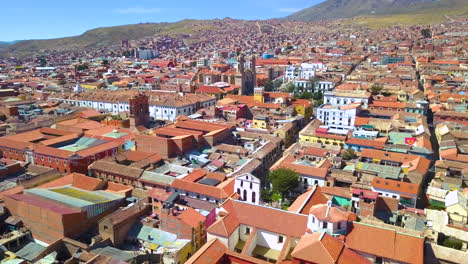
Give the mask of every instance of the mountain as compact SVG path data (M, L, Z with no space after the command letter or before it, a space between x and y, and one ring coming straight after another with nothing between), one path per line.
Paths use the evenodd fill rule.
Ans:
M285 18L286 20L305 21L314 21L328 19L332 19L351 18L363 16L375 17L388 16L395 16L407 14L415 14L420 15L425 14L430 23L431 16L443 12L450 14L467 12L468 8L468 1L464 0L328 0L314 6L296 12Z
M21 41L22 40L16 40L14 41L0 41L0 45L3 46L11 45Z
M123 40L133 40L156 35L160 35L191 34L202 29L209 28L208 21L200 20L183 20L175 23L147 23L110 27L106 27L90 30L78 36L52 39L38 40L27 40L21 41L8 45L2 45L0 42L0 53L4 55L25 56L40 53L46 53L50 51L66 51L83 49L88 48L95 48L104 47L112 45L118 45Z

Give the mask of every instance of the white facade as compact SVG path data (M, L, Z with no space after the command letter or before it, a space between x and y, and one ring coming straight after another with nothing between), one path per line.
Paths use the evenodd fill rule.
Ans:
M211 98L213 99L195 104L179 106L170 106L154 104L149 104L149 113L151 118L158 120L163 120L174 121L180 115L190 115L196 112L201 108L205 108L216 104L216 98ZM61 101L62 101L71 105L92 108L97 110L101 110L109 112L116 114L130 111L130 107L128 102L108 102L100 101L78 100L64 99L56 98Z
M327 91L333 90L335 83L331 81L318 81L317 83L316 81L315 88L314 86L315 91L321 91L323 93Z
M316 71L325 69L326 68L324 64L322 63L302 63L299 67L292 65L285 69L285 74L284 76L285 80L306 79L308 79L315 76Z
M346 134L349 130L353 130L355 126L355 122L356 116L360 111L360 106L356 105L355 107L331 105L326 104L319 107L317 111L317 118L324 124L328 127L330 132L340 134Z
M322 70L326 68L324 64L319 62L317 63L302 63L301 66L300 78L303 79L308 79L315 76L316 71Z
M370 131L362 129L356 129L352 131L352 136L357 138L372 139L376 139L378 136L379 132L377 131Z
M334 222L321 219L317 218L312 212L308 216L307 225L308 229L314 232L322 232L324 231L330 234L341 234L346 232L348 223L347 220L338 221ZM326 207L326 214L333 213L333 210L339 210L336 208L334 208L330 199L325 206L325 204L321 205L315 205L318 206Z
M237 175L235 179L234 190L240 195L240 199L248 203L255 204L259 205L260 197L260 180L249 173L245 173L247 174L242 174L238 176Z
M317 185L323 187L321 186L325 186L325 180L322 178L309 176L307 175L300 175L301 183L305 186L303 187L307 188L310 186ZM312 168L313 170L313 167Z
M347 93L329 92L325 92L324 95L324 104L339 105L347 105L355 103L361 103L363 109L367 109L369 101L369 96L363 94L362 96L358 96L358 94L354 93Z

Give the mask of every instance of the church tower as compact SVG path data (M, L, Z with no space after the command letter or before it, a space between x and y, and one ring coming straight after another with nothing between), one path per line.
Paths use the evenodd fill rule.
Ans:
M256 86L256 61L255 56L251 57L249 62L246 62L244 55L240 55L238 61L238 72L236 76L236 80L237 80L236 84L240 86L239 95L252 95Z
M256 72L256 56L254 55L253 54L251 58L251 62L250 64L251 70L253 74L253 87L257 87Z

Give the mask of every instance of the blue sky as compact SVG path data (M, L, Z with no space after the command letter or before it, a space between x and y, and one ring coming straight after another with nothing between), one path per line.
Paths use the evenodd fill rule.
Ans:
M283 17L301 9L312 6L324 0L192 0L80 0L76 1L50 0L31 0L15 1L3 0L1 4L2 14L0 21L0 41L6 41L30 39L43 39L79 35L87 30L99 27L129 24L144 22L173 22L188 18L195 19L206 19L230 17L240 19L263 19Z

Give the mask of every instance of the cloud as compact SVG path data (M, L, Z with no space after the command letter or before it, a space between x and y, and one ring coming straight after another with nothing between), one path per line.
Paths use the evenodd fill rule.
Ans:
M293 13L301 10L301 8L279 8L277 9L276 10L276 11L286 13Z
M163 9L161 8L152 8L134 7L130 7L126 8L122 8L113 10L117 13L124 14L142 14L159 13L163 11Z

